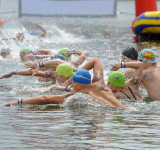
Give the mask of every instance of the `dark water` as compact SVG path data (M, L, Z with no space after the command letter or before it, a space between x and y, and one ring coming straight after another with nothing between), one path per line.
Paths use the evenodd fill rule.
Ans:
M48 95L55 94L60 94L63 92L55 91L51 93L33 92L26 92L25 89L28 88L48 87L52 83L46 83L36 82L34 77L33 79L26 76L13 76L12 78L0 80L0 130L0 149L53 149L57 150L62 149L87 149L117 149L115 150L124 149L140 150L145 149L160 149L160 102L158 101L150 102L147 93L143 88L141 90L146 102L130 102L126 100L121 101L123 104L136 110L137 111L133 112L111 107L101 103L87 95L81 94L77 94L69 98L61 105L45 105L41 106L37 105L33 105L5 107L1 106L5 103L10 101L14 101L20 98L27 98L44 94ZM111 71L110 70L112 64L121 60L120 55L121 51L127 46L134 46L140 49L146 47L152 48L156 51L158 64L159 62L159 43L154 43L144 42L140 45L133 43L134 35L130 28L130 24L134 19L134 15L118 14L117 18L113 19L105 18L94 19L78 18L33 19L22 19L4 24L1 34L2 37L13 36L18 32L23 31L27 39L33 39L27 32L31 30L38 34L41 32L33 25L34 21L40 24L47 30L47 36L43 39L39 39L38 43L29 42L23 43L18 43L14 41L0 41L0 48L5 45L11 46L14 58L10 60L0 60L0 75L13 70L24 70L24 63L20 62L19 55L19 51L24 47L30 47L31 49L44 48L52 49L53 53L55 53L63 47L67 47L71 49L80 49L88 51L90 56L88 57L99 57L101 60L104 68L105 78L106 82ZM118 11L125 12L134 13L134 1L118 1ZM13 10L17 7L16 0L2 0L2 11ZM1 19L6 19L17 16L15 14L1 14ZM71 101L78 98L78 102L74 103ZM21 92L17 91L21 88Z

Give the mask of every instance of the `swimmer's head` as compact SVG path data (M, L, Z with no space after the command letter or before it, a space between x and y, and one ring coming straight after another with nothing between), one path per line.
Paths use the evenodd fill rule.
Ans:
M150 49L143 49L139 54L139 60L141 61L145 61L151 63L156 63L155 60L156 60L156 56L154 51Z
M64 77L71 77L73 74L73 67L72 69L71 65L64 63L57 66L59 67L56 68L56 72L60 75Z
M22 50L21 48L20 55L22 61L23 61L27 59L28 58L25 58L26 55L31 53L32 51L28 48L23 48Z
M66 59L71 59L71 56L67 57L64 55L69 49L67 48L63 48L59 50L58 53L59 54L63 55L65 58Z
M61 54L56 54L52 56L51 59L51 60L54 59L60 59L64 61L65 61L64 55L63 57Z
M138 50L136 48L132 47L128 47L122 51L122 55L123 55L133 60L137 60L138 58Z
M11 49L7 47L5 47L1 48L1 50L0 55L5 58L7 55L10 55Z
M24 38L24 33L17 33L16 36L18 38Z
M77 82L83 84L90 84L91 82L91 75L88 70L84 69L79 69L81 70L76 71L73 76L72 80L75 82Z
M5 53L3 52L10 54L11 50L9 47L5 47L1 48L1 53Z
M117 87L124 87L125 85L125 79L126 81L125 76L122 72L118 71L114 71L116 72L113 72L109 75L108 80L108 82L112 84Z
M29 31L30 35L35 36L35 33L33 31Z

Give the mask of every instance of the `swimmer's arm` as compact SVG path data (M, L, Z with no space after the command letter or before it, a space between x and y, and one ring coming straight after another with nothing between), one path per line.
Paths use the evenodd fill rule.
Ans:
M133 75L134 71L133 69L126 71L124 74L126 78L126 80L130 79Z
M70 85L67 89L66 86L56 85L55 85L51 87L50 88L51 91L58 90L62 91L73 92L74 91L73 88L70 87Z
M115 97L112 93L105 93L107 97L107 99L106 100L110 102L112 106L121 108L129 110L134 110L132 109L127 107L121 104Z
M94 92L94 95L92 92L91 96L96 98L100 100L102 102L112 106L121 108L129 110L134 110L132 109L127 107L121 104L115 97L111 91L107 92L108 91L102 91L98 94L101 96L97 96Z
M124 64L125 66L123 68L128 68L138 69L140 67L144 67L142 65L144 64L141 62L136 61L138 62L125 62ZM116 63L112 66L111 70L114 71L116 71L121 68L122 68L122 65L122 63Z
M40 59L38 63L34 62L29 62L25 63L25 68L29 68L34 69L38 66L36 65L41 61Z
M46 62L43 62L43 66L45 67L54 68L58 66L60 64L65 63L67 62L59 59L53 59L55 60L50 60Z
M17 73L13 75L27 75L25 76L30 75L32 75L32 71L30 70L21 70L23 71L18 71L14 72ZM0 77L0 79L7 78L8 78L12 77L13 73L13 71L10 72Z
M14 37L7 37L9 38L4 38L1 40L7 40L12 39L16 40L16 38Z
M140 85L142 77L143 69L143 63L141 62L139 62L134 66L136 66L135 70L136 68L135 72L134 72L132 77L131 78L130 80L129 78L129 85L134 84L132 85L138 86L136 85ZM129 63L128 64L127 62L126 67L130 67L134 64Z
M35 25L36 26L42 30L44 32L38 36L43 37L47 34L47 33L45 29L43 27L36 23L34 23Z
M46 78L50 78L55 79L56 76L55 73L56 72L50 71L42 72L44 71L40 71L36 73L35 76L38 76ZM16 74L13 75L16 75L31 76L33 72L33 70L32 69L26 70L16 71ZM10 72L6 74L1 77L0 78L0 79L7 78L11 77L13 74L13 70L12 72Z
M125 62L125 68L132 68L136 69L134 73L133 72L133 76L127 81L126 82L126 83L128 86L132 84L137 85L139 85L141 81L143 69L143 63L141 62ZM122 67L121 65L123 64L120 63L115 64L113 65L111 70L114 71L115 71Z
M46 58L50 58L54 55L35 55L35 58L40 59Z
M77 67L81 65L86 59L89 55L88 52L80 50L76 50L75 49L74 54L80 55L79 56L77 59L77 60L70 62L73 64Z
M35 74L33 75L38 76L45 78L50 78L55 79L56 77L56 75L54 71L44 71L46 72L42 71L39 71ZM33 70L31 74L34 72Z
M34 71L32 75L32 77L39 71L41 67L55 68L60 64L64 63L66 62L59 59L53 59L55 60L50 60L46 62L42 62L41 64L39 63ZM41 65L43 66L40 66Z
M52 54L51 50L45 49L39 49L34 52L37 54L50 55L52 56Z
M83 69L89 70L93 69L93 76L92 83L102 81L104 82L104 78L103 67L101 62L99 58L95 57L93 58L86 63L82 68Z
M27 76L32 75L32 70L30 69L28 70L26 70L16 71L16 74L14 75L22 75Z
M53 95L45 96L45 95L32 98L28 99L22 100L22 104L36 104L40 105L47 104L60 104L64 102L65 101L65 97L66 98L74 94L75 93L70 92L68 93L66 93L62 95ZM11 102L3 105L3 106L18 105L18 101L14 102Z

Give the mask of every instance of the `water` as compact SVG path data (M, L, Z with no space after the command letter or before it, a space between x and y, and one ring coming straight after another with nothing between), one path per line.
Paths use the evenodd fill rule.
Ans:
M105 105L96 100L94 100L89 96L82 94L77 94L69 98L61 105L33 105L3 107L2 105L10 101L14 101L20 98L27 98L45 94L49 95L54 94L60 94L63 92L55 91L51 93L33 92L25 92L25 88L36 87L34 88L51 86L51 83L43 83L34 81L36 77L32 79L26 76L17 76L17 75L7 79L0 80L0 121L1 119L0 127L1 131L0 135L0 149L55 149L53 150L63 149L67 150L74 149L114 149L118 150L123 149L141 150L144 149L159 149L160 145L160 101L149 102L147 92L141 88L141 90L146 102L131 102L123 100L121 101L123 104L136 110L135 112L120 109ZM148 47L156 50L158 65L159 63L159 43L152 43L144 42L140 45L133 43L134 35L130 29L130 24L134 19L134 15L118 14L117 19L105 19L101 18L97 19L73 18L69 19L65 18L45 19L23 19L16 21L6 23L1 31L1 37L14 36L18 31L23 31L28 39L32 38L27 32L31 30L37 34L41 32L33 25L34 21L40 24L47 30L47 35L44 39L40 39L37 44L31 42L27 43L17 43L14 41L0 41L0 48L5 45L9 45L12 49L13 59L9 60L0 60L0 75L2 75L13 70L24 70L24 63L20 62L19 55L19 51L24 47L29 47L33 49L42 48L50 48L55 54L61 47L67 47L71 49L80 49L88 51L90 55L89 57L99 57L105 70L105 78L106 82L111 71L110 70L112 64L120 61L120 53L125 47L131 45L136 47L140 50L141 48ZM118 11L123 12L134 13L134 1L118 1ZM2 11L12 11L17 8L16 0L3 0L2 3L3 4ZM16 14L5 14L1 15L1 19L7 19L12 17L16 17ZM78 98L78 102L74 103L71 101ZM18 92L18 89L22 89L22 92ZM159 1L157 6L160 6Z

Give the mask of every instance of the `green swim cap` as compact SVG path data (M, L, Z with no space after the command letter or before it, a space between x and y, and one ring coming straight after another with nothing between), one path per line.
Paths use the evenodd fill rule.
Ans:
M108 80L110 83L118 87L124 87L125 85L125 79L126 81L125 76L122 72L116 71L114 72L113 72L109 75Z
M27 51L32 51L28 48L23 48L23 50L22 48L20 52Z
M64 77L69 77L73 75L73 67L72 69L71 65L64 63L57 66L59 67L56 68L56 72L60 75Z
M65 58L66 59L71 59L71 56L67 57L64 55L65 53L66 52L70 49L67 48L63 48L59 50L58 53L59 54L63 55Z

